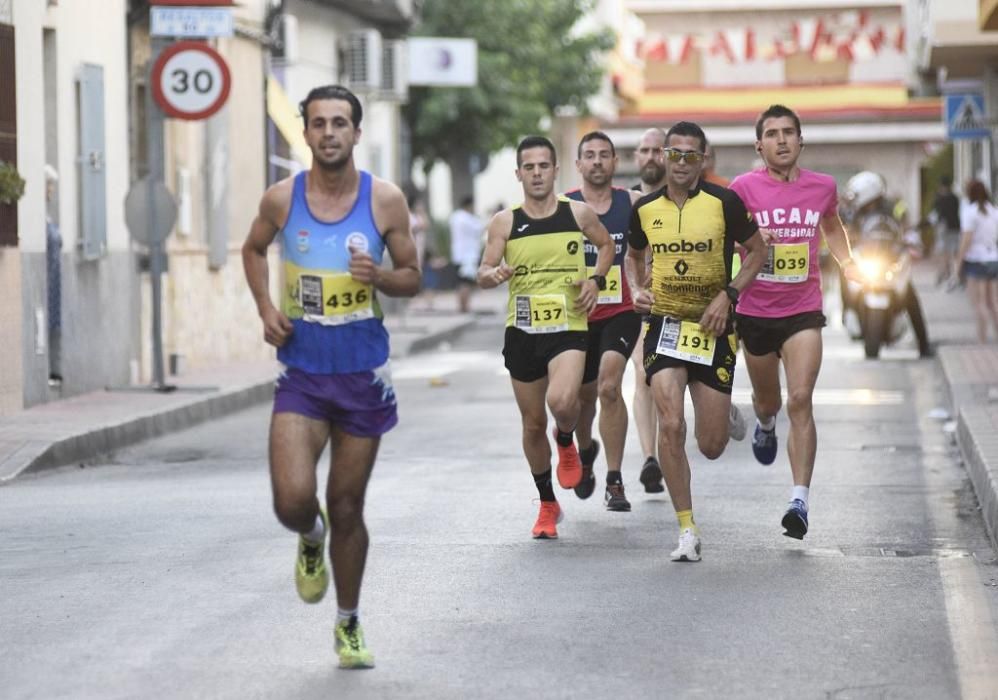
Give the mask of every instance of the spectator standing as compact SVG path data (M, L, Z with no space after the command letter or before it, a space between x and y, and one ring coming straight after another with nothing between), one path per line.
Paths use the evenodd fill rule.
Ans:
M959 262L956 256L960 242L961 220L960 222L961 206L960 201L952 189L952 178L944 174L940 179L932 210L936 218L937 249L940 254L940 266L937 277L937 284L941 284L955 275Z
M457 288L460 313L467 313L470 309L470 301L472 290L476 286L482 243L482 233L484 229L484 222L473 213L473 198L467 195L461 202L460 207L452 213L449 222L451 241L451 260L457 269Z
M998 244L998 209L991 203L988 191L982 182L975 180L968 184L967 193L970 204L964 211L962 219L962 235L957 257L961 262L963 273L966 277L968 294L975 311L979 343L987 343L987 326L989 318L994 327L998 338Z

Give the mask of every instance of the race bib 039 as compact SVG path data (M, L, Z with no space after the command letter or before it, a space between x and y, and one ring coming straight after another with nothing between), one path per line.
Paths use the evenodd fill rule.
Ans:
M795 283L807 281L809 272L809 244L805 243L797 244L775 244L769 248L767 260L756 279L779 283Z

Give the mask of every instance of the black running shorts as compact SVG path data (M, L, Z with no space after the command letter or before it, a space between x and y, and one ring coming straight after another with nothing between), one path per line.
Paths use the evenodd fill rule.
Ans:
M735 318L736 330L748 353L758 356L774 353L778 355L784 343L792 336L801 331L814 328L821 329L827 324L826 316L820 311L812 311L779 318L771 318L751 316L736 313Z
M644 366L646 374L646 381L650 386L653 375L664 368L684 367L687 371L688 383L697 382L704 384L722 393L731 394L736 361L737 337L732 331L723 337L715 338L712 363L708 365L659 353L657 349L664 319L660 316L651 315L644 341Z
M513 379L523 382L532 382L548 376L548 363L557 355L568 350L586 351L588 335L586 331L565 331L543 334L531 334L514 327L506 327L503 354L505 361L505 366Z
M632 353L641 329L641 316L632 309L598 321L588 321L588 344L583 383L588 383L597 380L602 355L609 351L617 352L627 359Z

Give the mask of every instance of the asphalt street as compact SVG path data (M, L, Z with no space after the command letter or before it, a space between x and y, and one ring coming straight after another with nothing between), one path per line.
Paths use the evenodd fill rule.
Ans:
M360 610L377 668L363 673L336 670L332 636L335 603L306 606L295 595L292 573L296 539L272 517L265 457L269 407L260 407L128 449L108 462L26 476L0 490L0 695L6 698L666 698L998 698L998 566L948 425L929 416L943 401L939 369L906 342L872 362L835 327L827 328L825 361L815 398L820 444L811 497L811 533L801 542L782 537L779 522L792 484L785 452L786 418L780 417L781 454L770 468L755 463L748 442L733 443L715 463L694 455L694 507L703 538L703 562L683 565L667 560L678 532L668 495L645 495L636 479L642 458L632 426L623 471L632 513L605 512L599 494L586 501L559 490L566 516L557 541L533 541L529 533L537 512L536 493L520 449L519 419L499 352L502 320L485 316L458 343L394 363L402 422L385 438L367 499L372 544ZM736 375L735 401L749 411L748 383L743 371Z

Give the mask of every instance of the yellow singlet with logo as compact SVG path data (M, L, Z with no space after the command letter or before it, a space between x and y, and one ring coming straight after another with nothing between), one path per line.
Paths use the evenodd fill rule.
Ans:
M740 199L733 191L710 183L701 183L690 192L681 209L667 196L664 189L648 195L639 200L633 208L629 244L637 250L652 249L652 291L655 297L652 314L681 320L698 321L711 301L730 282L734 242L743 243L755 233L758 227Z
M583 234L572 212L569 200L559 196L557 209L552 215L543 219L533 219L527 216L521 207L514 208L512 228L505 250L505 260L515 271L509 282L508 315L506 325L533 334L551 333L566 331L584 331L588 329L586 314L573 308L581 290L577 283L587 278L583 246Z

